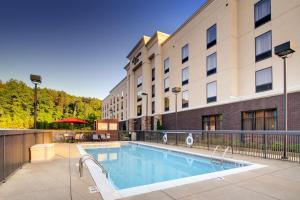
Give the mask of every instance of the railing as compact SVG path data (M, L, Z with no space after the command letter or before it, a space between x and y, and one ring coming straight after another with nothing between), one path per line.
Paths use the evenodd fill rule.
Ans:
M167 134L167 144L171 145L186 146L191 146L186 144L186 139L191 133L193 138L193 143L191 147L212 150L218 145L223 148L230 147L232 153L253 156L272 159L282 159L300 163L300 131L239 131L235 130L225 131L215 131L189 130L183 131L130 131L130 133L136 135L136 141L142 141L160 143L164 143L163 136Z

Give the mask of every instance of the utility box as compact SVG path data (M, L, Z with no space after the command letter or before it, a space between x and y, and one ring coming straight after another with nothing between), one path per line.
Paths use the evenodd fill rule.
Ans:
M54 145L55 144L39 144L32 146L30 149L31 157L31 161L32 163L36 162L47 161L52 160L55 154Z

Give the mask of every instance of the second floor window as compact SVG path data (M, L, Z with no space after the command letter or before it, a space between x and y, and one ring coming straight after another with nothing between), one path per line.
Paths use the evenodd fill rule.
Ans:
M256 28L265 23L271 20L271 1L269 0L262 0L258 2L257 2L254 7L255 21L255 28Z
M168 58L167 57L164 61L164 72L165 74L169 72L170 63L170 59Z
M137 102L141 101L142 99L142 91L138 91L137 94Z
M182 93L182 108L187 108L189 105L189 94L188 90L184 91Z
M207 57L207 76L214 74L217 72L217 57L216 53L214 53L208 56Z
M270 57L272 56L272 33L273 32L269 31L265 33L257 37L256 37L255 41L256 55L255 59L256 61L257 62Z
M164 109L165 111L169 111L169 97L165 97L164 100Z
M189 80L189 68L187 67L183 69L182 70L182 85L184 85L188 84Z
M140 75L137 79L137 87L143 86L142 85L143 81L143 77L141 76Z
M156 113L155 112L155 101L152 101L152 114Z
M217 82L215 81L213 82L211 82L207 84L207 103L214 102L218 101L217 100Z
M142 114L142 105L138 105L137 108L137 116L141 116Z
M164 91L167 92L169 91L169 77L168 77L164 79Z
M189 45L187 44L183 47L182 48L182 63L186 62L187 60L188 62L189 56Z
M272 90L272 67L271 67L257 71L256 72L256 92L261 92L263 91Z
M208 29L207 30L207 49L215 45L217 40L217 27L215 23L213 26L212 26Z

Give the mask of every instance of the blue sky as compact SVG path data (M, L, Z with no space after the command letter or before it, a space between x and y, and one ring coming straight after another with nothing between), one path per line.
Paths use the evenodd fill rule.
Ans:
M24 81L30 86L29 73L39 74L44 78L41 87L63 90L73 95L90 97L105 98L111 88L123 78L126 74L123 68L127 62L126 56L143 34L150 36L157 30L170 34L174 31L206 1L203 0L97 0L0 0L0 80L6 81L12 78Z

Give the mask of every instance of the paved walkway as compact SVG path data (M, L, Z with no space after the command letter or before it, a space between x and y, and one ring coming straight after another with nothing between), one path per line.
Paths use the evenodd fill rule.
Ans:
M54 160L47 162L28 164L25 165L8 179L5 183L0 185L0 200L66 200L70 200L69 179L69 158L68 160L69 152L68 144L56 144L55 149L56 155ZM94 186L94 183L89 174L89 173L85 168L83 178L80 178L77 165L79 158L79 154L75 145L71 144L70 146L71 158L72 196L74 200L87 200L102 199L99 193L95 193L91 194L88 189L90 186Z
M172 200L176 199L181 200L260 200L300 200L300 164L274 160L269 160L245 156L228 154L228 156L236 159L245 160L260 164L268 165L268 167L223 177L225 179L214 179L186 185L127 198L129 200ZM45 200L56 199L60 200L65 199L70 199L69 193L68 158L68 144L56 144L56 156L53 161L35 164L27 164L8 179L6 183L0 185L0 200L30 200L41 199ZM83 178L79 178L78 170L77 166L79 155L75 145L71 144L71 164L73 192L72 190L73 199L82 199L86 200L93 199L102 199L99 193L90 194L87 187L95 185L94 184L89 174L85 169ZM190 151L205 153L210 155L211 151L179 147L167 146L173 148L178 148Z

